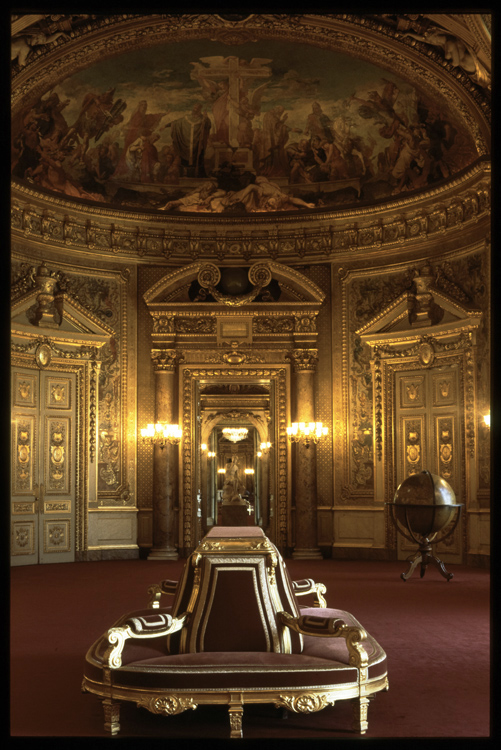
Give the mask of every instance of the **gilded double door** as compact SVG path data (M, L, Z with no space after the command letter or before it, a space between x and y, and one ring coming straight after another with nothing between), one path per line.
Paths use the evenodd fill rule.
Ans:
M76 398L77 376L75 372L35 370L16 366L12 371L11 404L12 421L11 442L11 564L18 565L75 561L76 417Z
M397 485L412 474L427 470L445 479L455 492L457 503L461 503L465 478L464 443L461 426L462 398L458 365L396 372L396 423ZM461 562L460 526L452 536L441 545L437 545L437 552L446 562L457 563ZM417 548L398 534L398 559L404 559Z

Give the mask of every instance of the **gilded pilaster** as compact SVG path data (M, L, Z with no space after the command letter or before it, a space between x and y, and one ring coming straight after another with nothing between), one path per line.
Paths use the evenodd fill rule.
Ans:
M322 556L317 546L316 494L316 448L314 444L306 445L298 442L295 447L295 462L294 466L295 480L295 546L293 557L299 559L321 559ZM295 405L296 421L315 422L314 395L314 378L316 365L318 361L318 353L316 349L294 350L292 356L294 368L295 388Z
M158 444L154 446L153 473L153 547L147 559L159 559L174 560L179 558L176 546L176 532L175 503L177 468L176 460L177 452L177 446L168 443L161 448ZM155 378L155 416L156 422L164 422L170 424L176 420L175 411L175 394L177 353L173 350L152 350Z

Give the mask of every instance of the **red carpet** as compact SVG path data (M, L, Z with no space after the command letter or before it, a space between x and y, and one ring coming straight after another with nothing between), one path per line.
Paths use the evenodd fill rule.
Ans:
M370 704L368 738L483 738L490 736L490 576L488 570L448 565L455 577L449 583L431 566L421 580L418 571L406 583L399 579L407 564L400 562L340 561L286 561L293 579L310 577L327 585L327 605L351 611L384 648L388 655L389 691L378 694ZM122 613L146 606L148 585L166 578L177 579L185 561L159 562L134 560L33 566L11 569L11 737L104 737L102 703L94 696L80 692L85 651ZM351 705L344 701L311 715L288 714L286 719L273 705L244 707L243 738L335 739L360 737L351 732ZM120 737L211 738L222 740L229 738L229 722L226 707L202 707L174 717L157 716L131 704L122 704Z

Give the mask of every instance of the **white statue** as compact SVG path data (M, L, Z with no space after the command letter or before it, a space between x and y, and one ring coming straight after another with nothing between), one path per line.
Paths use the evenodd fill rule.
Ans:
M42 32L32 34L27 34L13 38L11 45L11 60L13 61L17 59L20 67L24 67L28 57L33 47L48 44L56 40L62 36L66 38L69 38L65 32L57 32L48 36Z
M238 456L234 455L227 463L225 469L225 478L223 488L223 503L239 502L241 500L239 492L241 484L239 474Z

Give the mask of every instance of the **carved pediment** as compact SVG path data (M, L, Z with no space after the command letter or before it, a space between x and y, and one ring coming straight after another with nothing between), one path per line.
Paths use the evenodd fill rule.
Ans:
M99 347L106 343L114 333L113 329L66 292L58 290L57 274L48 270L43 262L32 278L34 286L23 293L11 303L11 330L13 340L19 339L26 340L44 336L71 345L75 343L79 345L86 344Z
M269 305L279 304L293 300L308 303L315 303L320 306L325 298L325 294L315 283L295 269L273 261L258 262L248 268L249 291L245 290L241 293L226 293L217 288L221 275L221 270L213 263L196 262L175 271L168 273L152 286L144 295L144 299L149 308L167 307L171 301L170 296L181 288L186 289L193 282L198 281L201 288L206 290L213 300L211 304L222 308L247 306L255 302L258 293L273 281L277 282L287 299L275 302L270 298ZM186 303L193 305L192 301L187 298ZM203 303L203 296L196 303ZM176 300L177 308L180 300Z
M405 343L419 339L424 334L432 335L437 338L449 338L458 336L462 333L477 330L482 316L481 311L455 299L444 291L435 287L432 282L433 277L429 268L425 267L415 278L412 289L403 293L363 326L356 331L362 341L372 346L380 344Z

